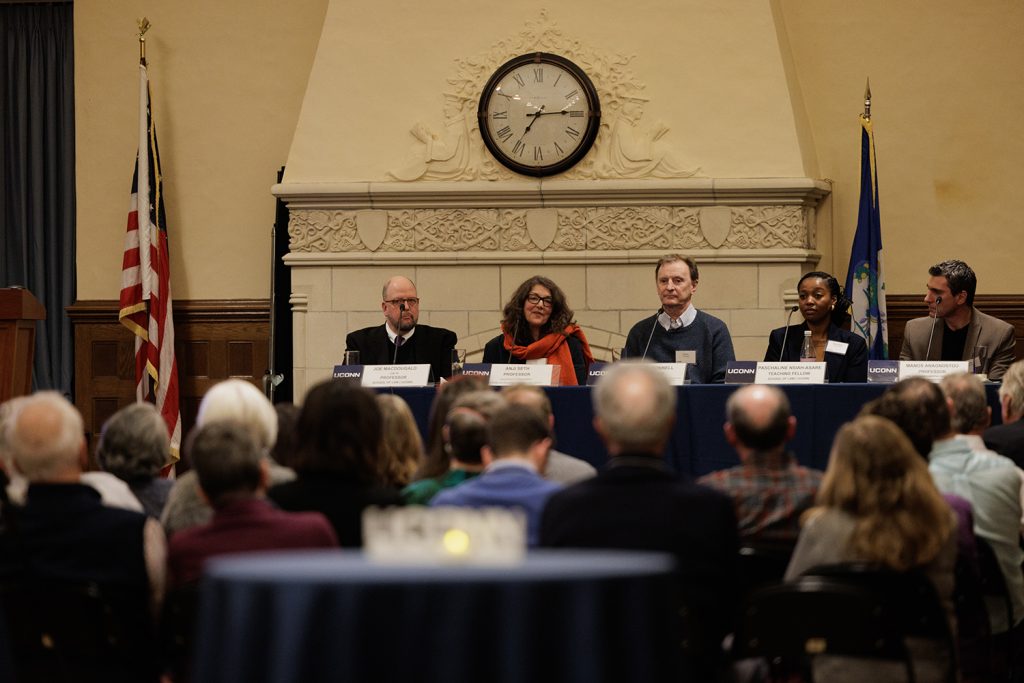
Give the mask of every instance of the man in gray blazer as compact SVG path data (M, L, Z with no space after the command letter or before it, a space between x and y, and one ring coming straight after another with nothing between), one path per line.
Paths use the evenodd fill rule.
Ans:
M973 308L977 279L973 270L961 260L947 260L930 267L925 300L929 311L928 317L912 319L906 323L900 360L975 360L991 380L999 380L1015 358L1015 332L1012 325Z

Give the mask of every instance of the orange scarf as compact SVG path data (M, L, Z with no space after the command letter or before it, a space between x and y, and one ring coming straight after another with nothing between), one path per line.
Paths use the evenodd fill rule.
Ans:
M583 332L576 323L569 323L562 332L552 332L526 346L516 344L510 333L502 326L504 337L504 348L510 352L511 356L521 360L532 360L542 358L546 358L549 365L560 365L559 384L563 386L574 386L578 384L576 377L575 370L567 338L574 335L581 343L587 368L594 361L590 347Z

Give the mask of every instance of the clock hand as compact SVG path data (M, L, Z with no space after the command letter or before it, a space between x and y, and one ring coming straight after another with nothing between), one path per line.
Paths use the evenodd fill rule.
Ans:
M543 115L543 110L545 105L541 105L540 109L534 113L528 113L527 117L533 116L533 119L526 128L523 134L524 135L529 132L532 126L539 116Z

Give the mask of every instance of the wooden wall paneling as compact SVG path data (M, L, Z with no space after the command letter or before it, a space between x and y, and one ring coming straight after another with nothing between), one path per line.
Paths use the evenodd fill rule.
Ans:
M262 378L268 367L269 351L269 300L231 300L227 301L179 301L174 303L175 341L181 411L184 435L194 424L198 405L208 389L221 380L233 377L251 382L262 390ZM118 409L135 400L134 362L134 337L117 321L118 301L80 301L69 307L68 312L73 324L75 341L75 402L83 416L92 454L103 422Z

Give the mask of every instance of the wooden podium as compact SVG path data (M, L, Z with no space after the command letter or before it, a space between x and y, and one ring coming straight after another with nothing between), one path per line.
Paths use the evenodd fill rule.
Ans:
M31 392L33 361L36 330L36 321L46 319L45 307L27 290L19 288L0 289L0 403L16 396L26 395Z

